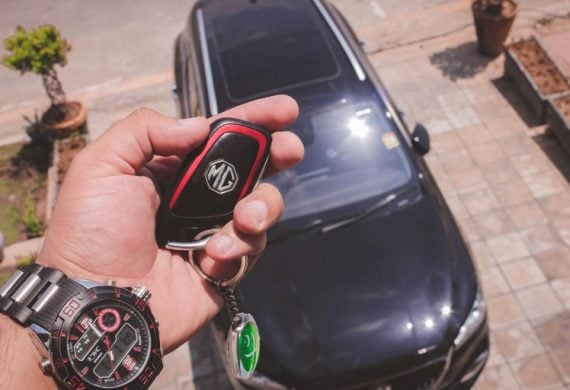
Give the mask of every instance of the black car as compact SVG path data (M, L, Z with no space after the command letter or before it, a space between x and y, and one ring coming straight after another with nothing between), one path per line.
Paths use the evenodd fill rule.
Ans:
M457 226L422 156L429 151L429 133L419 125L411 134L365 56L353 31L335 8L321 0L211 0L197 3L175 45L176 86L181 116L214 115L233 106L260 97L278 93L292 95L300 104L300 118L291 126L306 146L305 159L299 166L269 179L282 192L287 208L280 222L271 231L263 258L235 292L243 310L253 314L260 328L262 343L260 362L255 376L240 385L259 388L331 389L336 388L388 389L468 388L474 383L488 358L489 342L485 305L480 291L474 265ZM222 337L229 324L224 314L216 320Z

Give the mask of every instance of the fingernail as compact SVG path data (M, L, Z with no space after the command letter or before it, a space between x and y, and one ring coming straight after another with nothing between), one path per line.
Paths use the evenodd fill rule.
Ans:
M262 201L256 200L246 204L246 208L248 212L258 225L261 225L264 221L267 215L267 205Z
M203 119L199 118L183 118L178 120L178 123L185 126L191 126L196 125Z
M234 239L230 236L226 234L219 234L211 238L213 242L214 247L220 252L224 254L230 251L234 245Z

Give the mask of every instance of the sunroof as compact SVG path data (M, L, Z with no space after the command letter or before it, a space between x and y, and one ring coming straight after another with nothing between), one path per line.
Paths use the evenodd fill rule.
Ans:
M275 90L323 80L334 77L339 73L339 66L328 43L331 41L330 33L312 4L287 0L263 0L259 1L241 0L230 0L207 12L207 33L218 62L221 67L222 76L227 95L234 100L239 100Z

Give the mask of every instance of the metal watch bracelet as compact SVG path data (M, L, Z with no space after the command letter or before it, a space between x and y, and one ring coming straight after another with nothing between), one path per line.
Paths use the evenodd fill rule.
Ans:
M11 318L23 326L35 324L49 331L57 317L59 311L71 297L87 289L83 286L67 278L63 272L37 264L31 264L16 271L4 285L0 287L0 312Z

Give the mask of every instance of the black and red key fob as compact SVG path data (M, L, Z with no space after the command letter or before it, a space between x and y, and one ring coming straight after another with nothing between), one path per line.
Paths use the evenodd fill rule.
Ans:
M231 220L236 203L252 191L263 173L268 160L271 141L271 133L259 126L238 119L223 118L212 123L208 138L202 146L188 155L176 175L171 185L163 195L157 217L156 237L160 247L172 242L183 243L193 241L199 233L221 226Z

